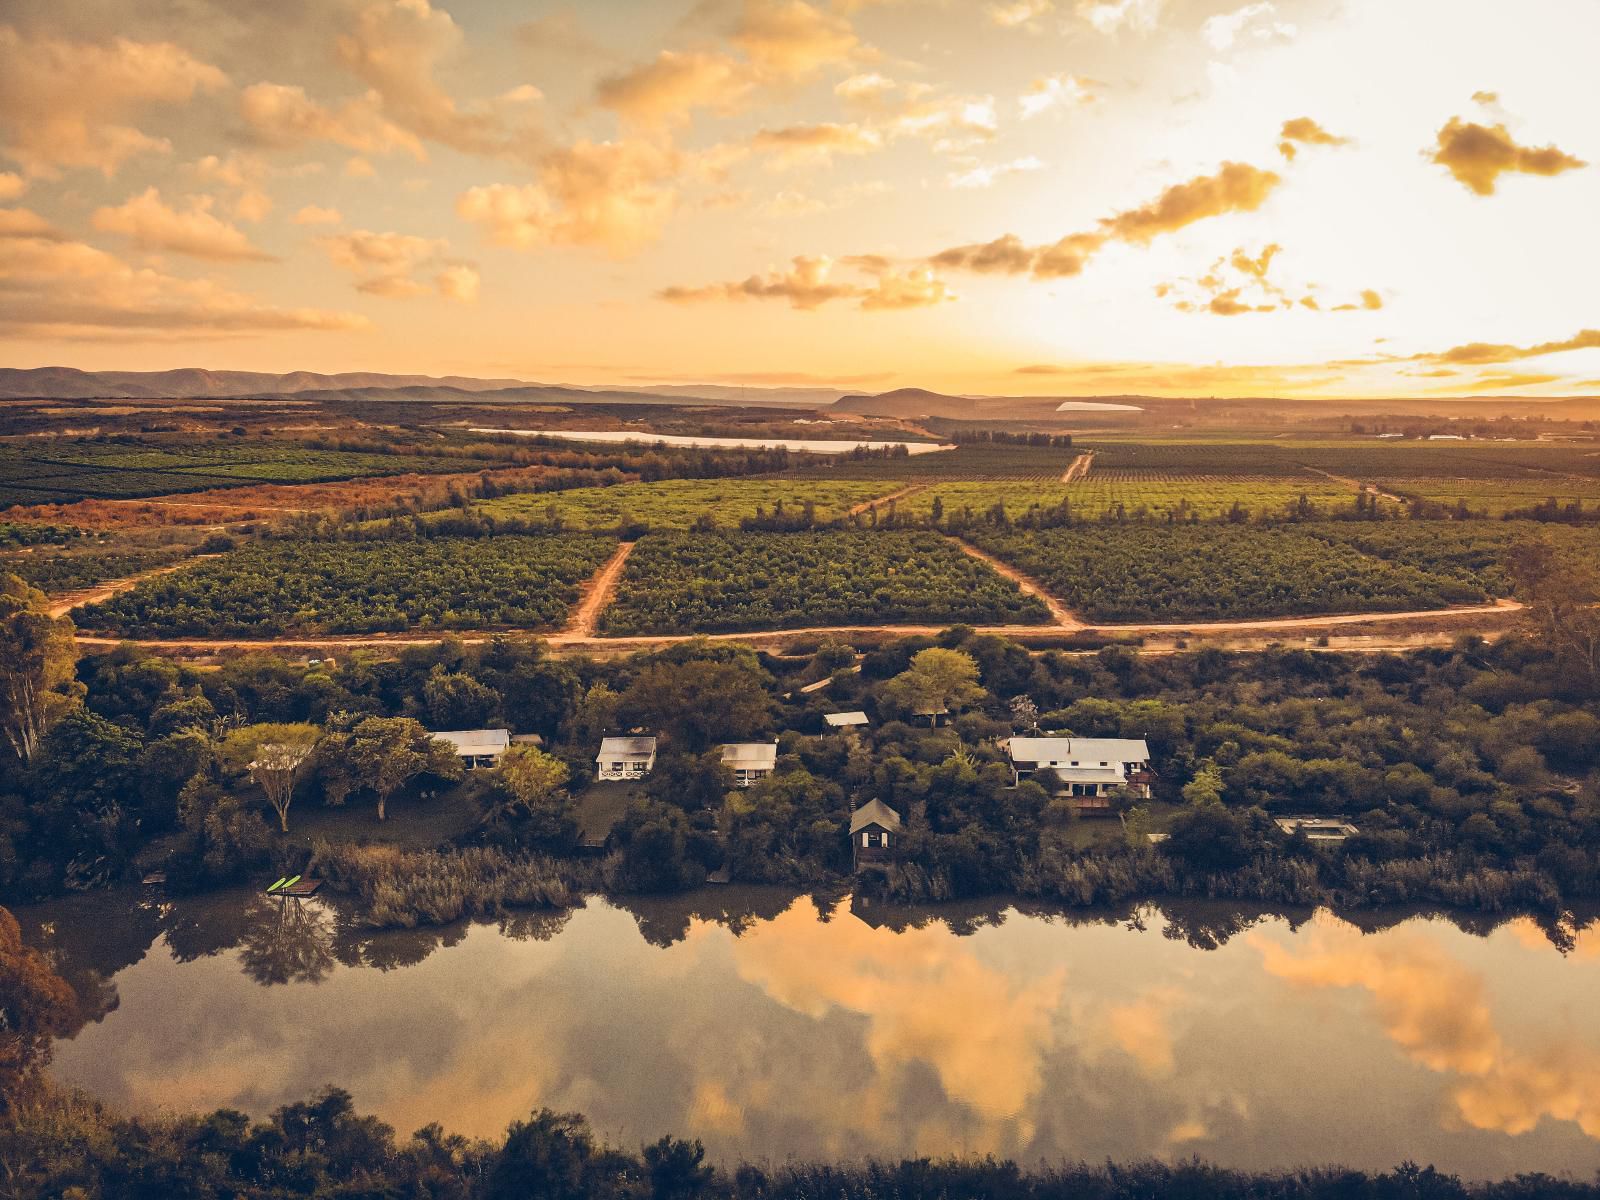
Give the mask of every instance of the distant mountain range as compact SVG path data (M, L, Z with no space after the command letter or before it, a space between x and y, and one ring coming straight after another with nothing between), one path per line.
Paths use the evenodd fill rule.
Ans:
M461 376L406 375L366 372L326 374L306 371L275 373L184 368L165 371L85 371L67 367L0 368L0 399L191 399L300 397L305 399L362 401L465 400L546 403L595 403L604 402L671 403L700 400L709 404L827 406L844 394L843 389L738 387L726 385L649 385L631 388L548 385L513 378L489 379Z
M456 402L476 404L690 404L827 408L837 412L909 420L940 418L959 420L1081 420L1180 419L1203 413L1208 420L1230 417L1245 419L1338 413L1449 416L1541 415L1569 419L1600 418L1600 399L1593 397L1536 398L1509 396L1482 396L1455 398L1403 397L1347 399L1220 398L1162 398L1139 396L996 396L950 395L912 386L870 395L817 387L754 387L719 384L668 384L627 387L552 385L516 379L350 372L344 373L215 371L193 368L151 372L109 371L90 372L66 367L0 368L0 399L157 399L292 398L328 402ZM1113 412L1113 405L1138 411Z

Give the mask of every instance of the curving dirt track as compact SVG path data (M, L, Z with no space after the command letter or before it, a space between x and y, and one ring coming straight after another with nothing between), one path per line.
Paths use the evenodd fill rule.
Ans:
M1085 624L1040 585L1018 569L957 537L947 535L965 554L983 563L996 573L1016 584L1023 594L1037 597L1045 604L1056 627L1071 630L1085 629Z
M48 611L51 617L59 618L82 606L101 602L131 589L145 580L178 571L198 561L218 556L209 554L192 556L178 562L119 579L64 594L51 600Z

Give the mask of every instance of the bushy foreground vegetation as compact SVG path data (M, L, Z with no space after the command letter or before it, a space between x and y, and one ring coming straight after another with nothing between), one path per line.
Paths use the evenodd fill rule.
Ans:
M41 545L51 545L69 542L84 535L84 530L71 526L5 521L0 521L0 549Z
M1421 530L1387 544L1394 558L1364 553L1339 535L1323 537L1305 527L1163 526L1127 525L1106 529L1090 526L1021 531L982 526L965 533L976 545L1023 570L1079 615L1097 621L1217 620L1344 612L1422 610L1486 600L1486 587L1467 571L1426 569L1404 561L1405 547L1426 537Z
M284 1197L402 1197L435 1200L924 1200L979 1196L989 1200L1150 1200L1155 1197L1213 1200L1585 1200L1600 1195L1600 1183L1526 1174L1502 1182L1475 1182L1409 1163L1379 1174L1329 1166L1271 1173L1229 1169L1194 1161L1020 1166L992 1159L910 1159L897 1162L715 1166L706 1163L702 1144L667 1136L634 1150L600 1142L581 1116L541 1110L511 1124L501 1139L468 1139L431 1124L402 1140L388 1124L357 1112L348 1093L331 1087L305 1101L282 1106L260 1121L230 1109L194 1114L121 1114L82 1094L52 1093L31 1102L0 1123L0 1156L8 1165L7 1194L21 1200L68 1195L86 1200L218 1196L255 1200Z
M353 541L332 539L300 539L260 542L181 572L149 580L124 595L80 612L78 620L87 628L129 631L148 636L269 636L291 631L309 633L365 633L423 628L485 628L502 626L544 630L559 625L579 596L580 587L612 553L615 544L604 537L566 536Z
M815 533L739 533L651 536L640 541L629 560L616 599L602 615L601 628L607 634L673 633L818 626L964 622L991 624L1045 622L1049 616L1043 605L941 536L927 533L875 533L838 531Z

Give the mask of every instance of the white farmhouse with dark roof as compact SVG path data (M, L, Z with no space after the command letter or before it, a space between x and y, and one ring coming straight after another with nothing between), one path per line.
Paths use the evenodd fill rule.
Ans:
M655 764L657 741L655 736L617 736L603 738L596 760L596 778L601 781L641 779L649 774Z
M1029 777L1052 791L1075 799L1080 812L1110 811L1110 793L1117 788L1130 788L1149 799L1153 777L1149 767L1149 750L1145 740L1065 737L1012 737L1004 743L1016 782Z
M483 729L463 731L433 732L429 735L434 739L449 743L466 770L489 769L498 766L501 757L511 744L511 735L507 729Z
M737 787L747 788L757 781L770 775L775 771L777 752L777 742L725 744L720 747L722 763L733 772Z

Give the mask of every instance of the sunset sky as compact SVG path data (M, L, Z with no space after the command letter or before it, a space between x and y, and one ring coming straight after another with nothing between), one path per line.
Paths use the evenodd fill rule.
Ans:
M1562 395L1600 392L1600 71L1600 4L1592 0L869 0L274 0L6 0L0 7L0 365L461 373L580 383L721 382L1076 395Z

